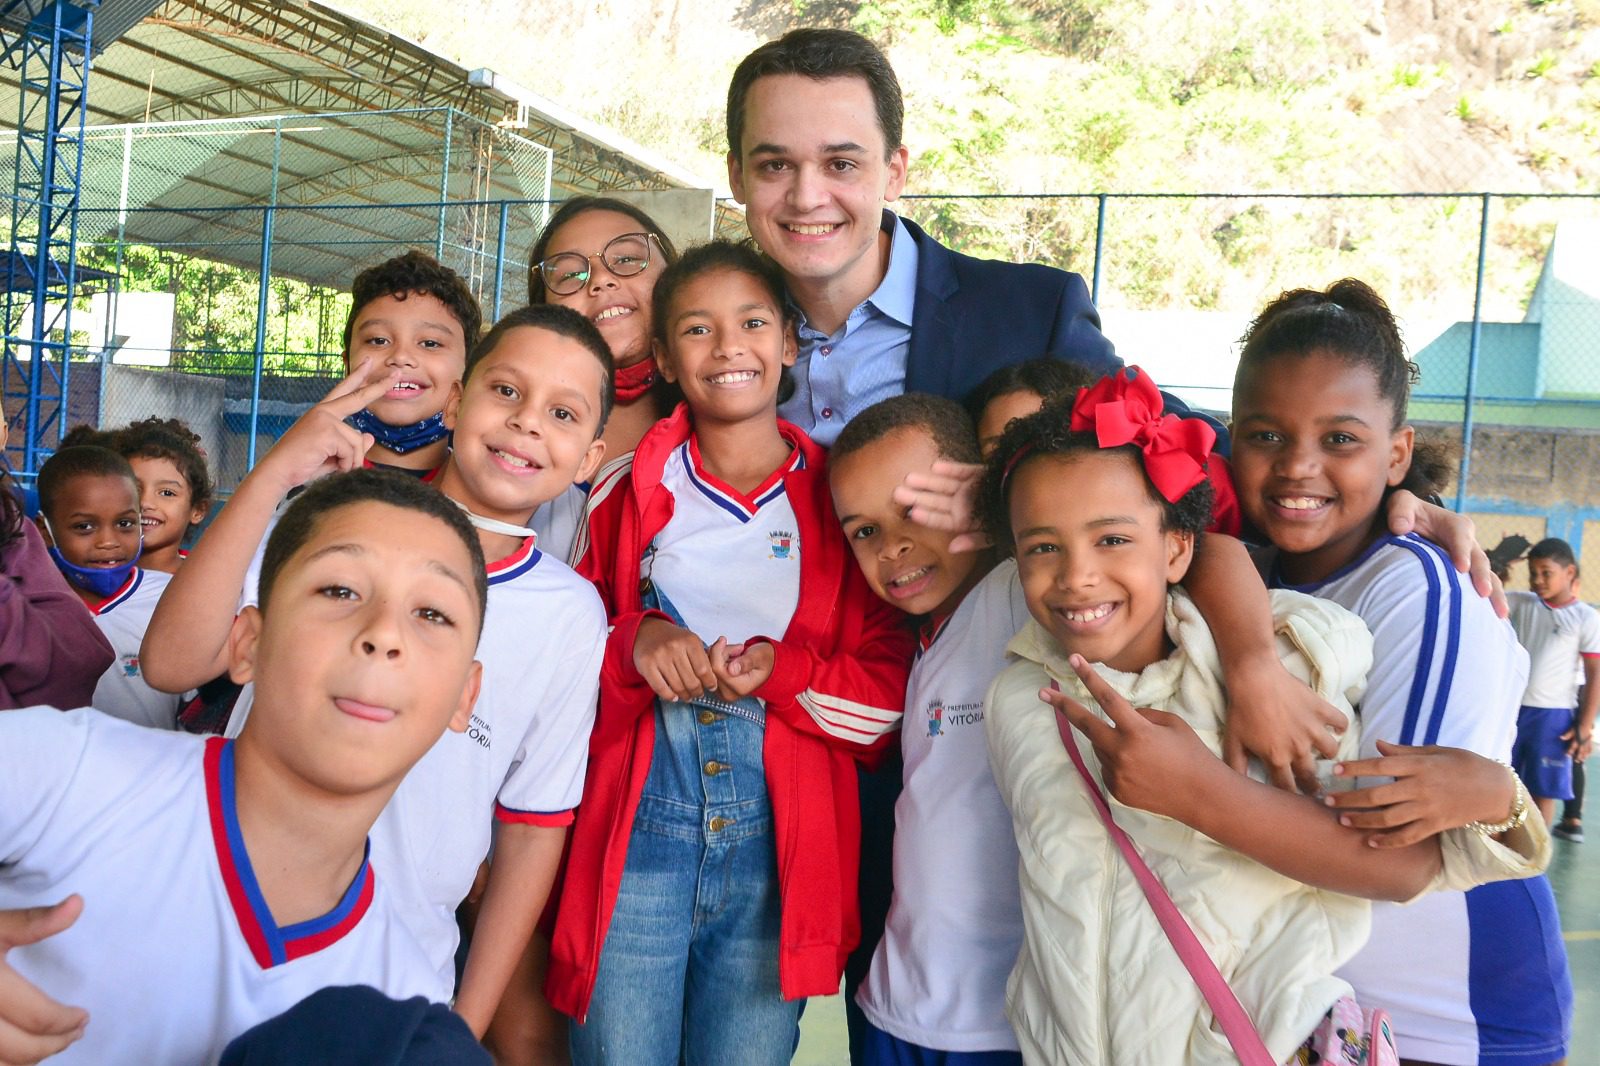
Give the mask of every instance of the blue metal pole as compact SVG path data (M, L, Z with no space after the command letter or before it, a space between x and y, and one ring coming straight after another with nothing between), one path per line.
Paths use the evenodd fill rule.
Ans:
M502 199L499 206L498 229L498 237L492 307L492 317L496 322L501 316L501 311L507 236L508 232L509 202Z
M1091 300L1098 308L1101 286L1107 195L1102 193L1097 196L1098 203L1096 235L1092 281Z
M263 209L262 237L259 264L258 297L258 313L254 344L254 359L247 453L247 469L253 469L257 455L257 441L266 334L272 238L276 207L269 205Z
M1474 429L1474 406L1481 344L1483 291L1484 287L1491 194L1483 192L1480 199L1480 232L1473 313L1464 401L1462 432L1462 447L1455 504L1456 511L1463 511L1467 494Z

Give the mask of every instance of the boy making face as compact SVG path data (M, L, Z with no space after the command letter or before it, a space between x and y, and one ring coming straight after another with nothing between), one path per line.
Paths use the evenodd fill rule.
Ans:
M539 505L594 472L604 452L598 438L612 398L609 348L592 325L571 309L541 304L508 314L475 348L463 382L451 387L444 416L454 432L454 451L432 484L470 517L489 563L490 607L483 638L484 686L470 736L448 736L411 774L373 832L374 851L401 885L405 908L425 949L448 980L458 939L454 916L494 838L495 854L455 1008L481 1036L527 942L555 874L565 833L579 798L606 631L604 611L593 588L561 563L540 553L524 524ZM390 390L395 374L372 380L373 366L363 363L289 431L245 480L175 580L151 624L143 654L164 685L178 687L215 674L219 645L241 599L250 602L252 555L280 499L292 488L330 470L359 466L371 441L345 420Z
M447 728L464 729L480 682L474 655L486 596L481 552L462 514L429 489L391 474L359 472L325 480L302 494L287 510L266 549L260 605L241 612L228 637L230 673L257 686L256 709L236 742L135 729L93 712L34 708L0 717L0 929L21 926L18 908L40 907L76 893L3 944L11 950L0 963L0 1061L35 1061L65 1048L60 1063L211 1061L241 1031L329 984L370 984L392 996L446 997L449 990L395 915L389 888L366 862L366 834L405 774ZM205 997L146 995L153 987L214 989Z

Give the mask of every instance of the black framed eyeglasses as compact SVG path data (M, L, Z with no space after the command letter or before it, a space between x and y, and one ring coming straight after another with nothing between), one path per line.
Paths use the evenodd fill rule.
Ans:
M590 262L597 258L614 277L621 278L636 276L650 267L654 234L643 232L634 232L619 235L610 240L599 253L563 252L540 261L537 266L547 291L559 295L569 295L580 291L591 279Z

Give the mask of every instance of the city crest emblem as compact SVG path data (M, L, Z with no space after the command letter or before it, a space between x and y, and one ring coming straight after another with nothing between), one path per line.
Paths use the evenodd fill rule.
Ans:
M787 559L791 557L793 551L794 541L793 534L788 531L772 531L769 535L771 550L771 558L780 559Z

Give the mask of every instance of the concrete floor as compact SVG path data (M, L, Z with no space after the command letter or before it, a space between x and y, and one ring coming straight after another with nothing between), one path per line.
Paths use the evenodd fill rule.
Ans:
M1590 840L1576 845L1557 839L1549 874L1558 899L1575 992L1575 1012L1568 1066L1600 1066L1600 821L1596 821ZM802 1021L802 1040L791 1066L844 1066L849 1061L842 997L809 1000Z

